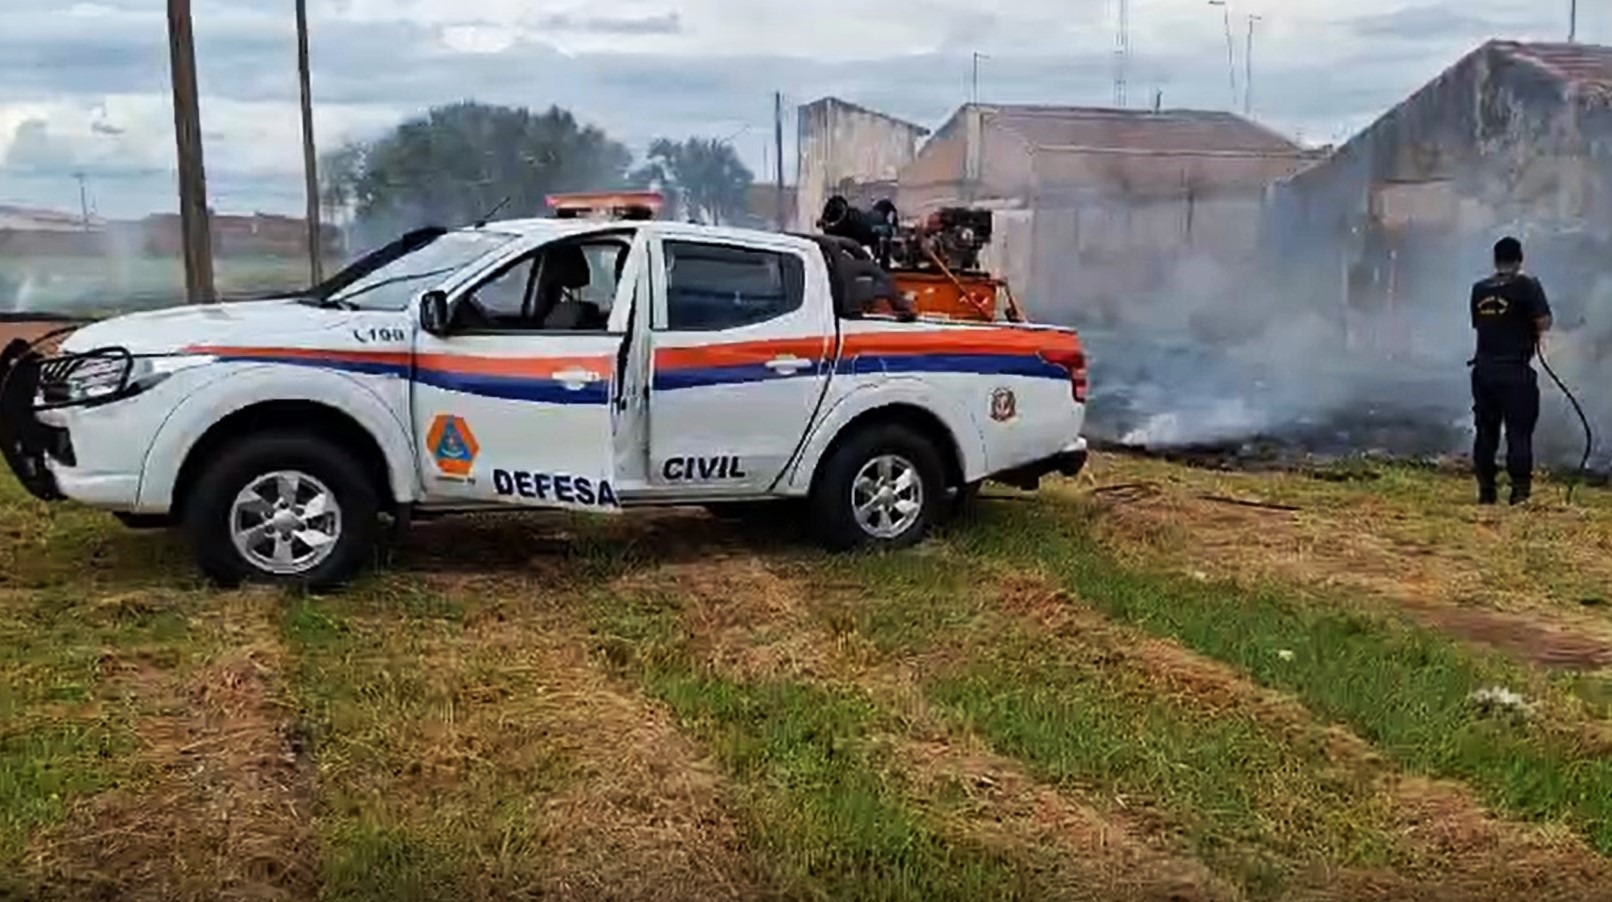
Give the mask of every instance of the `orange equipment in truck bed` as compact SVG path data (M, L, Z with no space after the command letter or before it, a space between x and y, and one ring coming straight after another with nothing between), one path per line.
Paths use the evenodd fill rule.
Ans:
M817 224L824 234L860 244L889 275L897 291L916 315L966 321L1027 321L1006 282L980 268L981 251L990 243L993 224L991 211L958 207L940 209L915 222L900 223L895 207L887 200L877 202L868 212L854 207L843 196L830 197ZM870 312L895 312L885 309Z
M953 273L949 271L891 271L891 277L900 291L910 299L918 315L966 321L994 322L1004 320L1011 322L1025 322L1025 317L1007 284L991 275L982 273Z

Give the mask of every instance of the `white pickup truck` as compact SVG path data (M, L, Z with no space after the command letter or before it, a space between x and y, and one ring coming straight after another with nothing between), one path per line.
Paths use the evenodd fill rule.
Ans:
M71 500L114 512L130 526L178 525L188 534L203 572L224 585L250 579L318 585L339 584L372 558L383 513L405 524L413 515L503 507L612 511L639 506L704 505L719 509L796 499L825 543L836 548L911 545L988 477L1031 489L1048 473L1075 474L1082 466L1086 361L1074 331L1021 324L966 324L860 313L879 275L864 253L839 239L663 223L542 219L413 232L299 297L168 309L100 321L74 332L50 358L17 341L0 358L0 448L23 485L39 498Z

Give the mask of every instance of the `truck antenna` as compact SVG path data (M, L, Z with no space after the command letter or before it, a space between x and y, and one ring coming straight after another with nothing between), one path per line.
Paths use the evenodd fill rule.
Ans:
M501 201L474 222L472 228L482 228L487 225L491 218L499 212L511 202L513 197L510 195L504 197Z

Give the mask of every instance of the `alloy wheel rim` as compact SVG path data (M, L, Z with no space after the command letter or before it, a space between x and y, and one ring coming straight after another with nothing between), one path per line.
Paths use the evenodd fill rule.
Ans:
M229 527L236 550L253 566L265 572L282 576L299 575L315 569L333 553L341 536L342 511L334 493L319 479L303 472L287 470L272 472L256 478L238 494L231 505Z
M869 460L858 472L852 483L851 502L856 521L863 531L874 538L891 539L902 535L915 525L923 511L924 487L916 467L906 458L893 454L884 454Z

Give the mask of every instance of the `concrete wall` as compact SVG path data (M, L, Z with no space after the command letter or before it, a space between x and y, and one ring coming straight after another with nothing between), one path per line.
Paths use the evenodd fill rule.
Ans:
M1600 272L1612 266L1612 113L1601 96L1536 67L1504 43L1491 43L1468 55L1343 146L1331 158L1278 185L1271 191L1266 230L1270 272L1283 284L1306 284L1312 303L1370 310L1389 304L1434 307L1487 267L1489 245L1502 233L1515 233L1528 244L1530 268L1546 277L1565 308L1589 296ZM1564 321L1586 312L1565 310Z
M915 159L925 129L833 98L827 98L799 108L798 159L798 204L794 228L804 231L815 231L815 223L825 202L846 181L893 181L903 167Z

